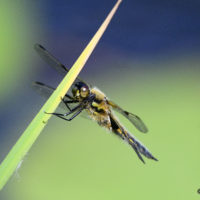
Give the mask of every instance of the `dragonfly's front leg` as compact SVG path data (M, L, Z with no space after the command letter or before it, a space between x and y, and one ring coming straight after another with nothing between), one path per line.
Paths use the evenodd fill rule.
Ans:
M62 97L61 99L62 101L66 106L69 110L70 112L71 110L71 109L68 104L74 103L78 103L78 101L74 99L70 100L64 100ZM71 96L71 98L72 98L72 97Z
M50 113L44 112L47 114L51 114L56 116L65 120L70 121L74 118L79 114L80 114L80 112L85 108L81 105L83 104L80 104L78 105L74 108L72 109L68 112L63 114L61 113ZM71 114L74 113L74 115L70 118L69 119L65 118L67 116ZM78 112L75 112L76 111Z
M53 113L52 114L58 117L67 121L71 121L73 119L79 114L81 113L84 108L79 109L72 117L68 118L70 119L65 118L66 115L65 114Z

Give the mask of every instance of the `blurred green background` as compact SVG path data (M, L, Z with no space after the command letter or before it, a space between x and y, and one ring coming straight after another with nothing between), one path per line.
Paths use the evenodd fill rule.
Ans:
M195 12L199 4L196 0L189 4L185 1L180 5L177 0L170 3L155 1L127 1L123 2L112 22L90 59L81 73L81 77L98 87L110 98L126 110L137 114L142 118L149 128L149 134L141 134L125 119L120 117L122 123L149 149L159 162L145 159L146 164L141 163L132 149L122 141L106 131L90 120L78 117L69 123L53 117L10 180L0 194L0 199L7 200L36 200L71 199L75 200L106 199L167 199L200 199L200 194L196 193L200 186L200 163L199 159L200 119L199 105L200 99L200 57L200 28L196 21L200 20L200 15ZM1 130L0 155L1 162L44 103L42 99L30 89L31 82L35 80L42 81L55 87L62 78L47 66L36 54L33 49L34 42L41 43L65 64L70 67L79 55L107 14L113 5L114 1L73 1L60 1L56 4L52 1L0 1L0 72L1 76L0 121ZM188 20L178 23L181 17ZM153 13L157 8L159 12ZM156 17L161 20L154 21ZM178 25L179 31L175 30Z

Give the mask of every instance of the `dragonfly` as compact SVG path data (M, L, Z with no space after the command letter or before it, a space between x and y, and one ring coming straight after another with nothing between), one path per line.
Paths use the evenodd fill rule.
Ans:
M140 132L146 133L148 130L146 126L140 117L123 109L115 103L108 98L105 94L96 87L95 87L83 81L79 76L75 81L71 88L71 93L66 93L59 106L60 107L66 110L67 108L67 112L63 113L48 113L60 118L66 121L71 121L83 111L85 111L91 119L97 122L100 126L105 128L116 135L127 143L133 148L137 155L140 160L145 163L142 155L148 158L153 160L158 161L143 144L136 139L132 134L128 132L118 119L113 111L115 111L119 113L129 120ZM34 48L41 58L50 66L56 70L59 74L66 75L69 70L56 58L40 44L36 44ZM47 99L54 92L55 88L43 83L39 82L33 82L32 86L35 91L40 95Z

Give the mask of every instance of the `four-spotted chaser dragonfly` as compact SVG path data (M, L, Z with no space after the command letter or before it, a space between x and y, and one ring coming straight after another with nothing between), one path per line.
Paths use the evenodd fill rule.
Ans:
M59 113L48 113L56 116L67 121L71 121L85 109L91 119L97 122L100 126L104 127L118 136L122 139L126 141L135 151L140 160L144 162L141 154L145 156L150 159L157 160L147 149L145 146L144 146L129 133L125 129L121 124L112 111L114 110L120 113L125 117L140 131L144 133L148 131L145 125L141 119L136 115L128 112L119 107L119 106L105 96L105 94L95 87L91 86L81 79L77 78L74 84L73 83L71 94L66 94L59 106L63 108L68 109L68 112L63 114ZM69 70L62 64L50 53L42 46L36 43L35 49L42 59L48 63L52 67L65 76ZM48 98L52 94L55 89L45 84L38 82L34 82L33 87L42 97ZM69 107L74 104L73 108ZM71 116L68 118L66 117Z

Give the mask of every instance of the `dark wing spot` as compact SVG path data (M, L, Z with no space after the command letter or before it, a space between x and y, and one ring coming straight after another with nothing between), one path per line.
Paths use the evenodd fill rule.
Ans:
M40 82L37 81L33 83L44 86L46 85Z
M38 45L41 49L46 50L42 45L38 44L36 44L37 47Z
M68 71L64 65L62 64L59 65L65 70Z

